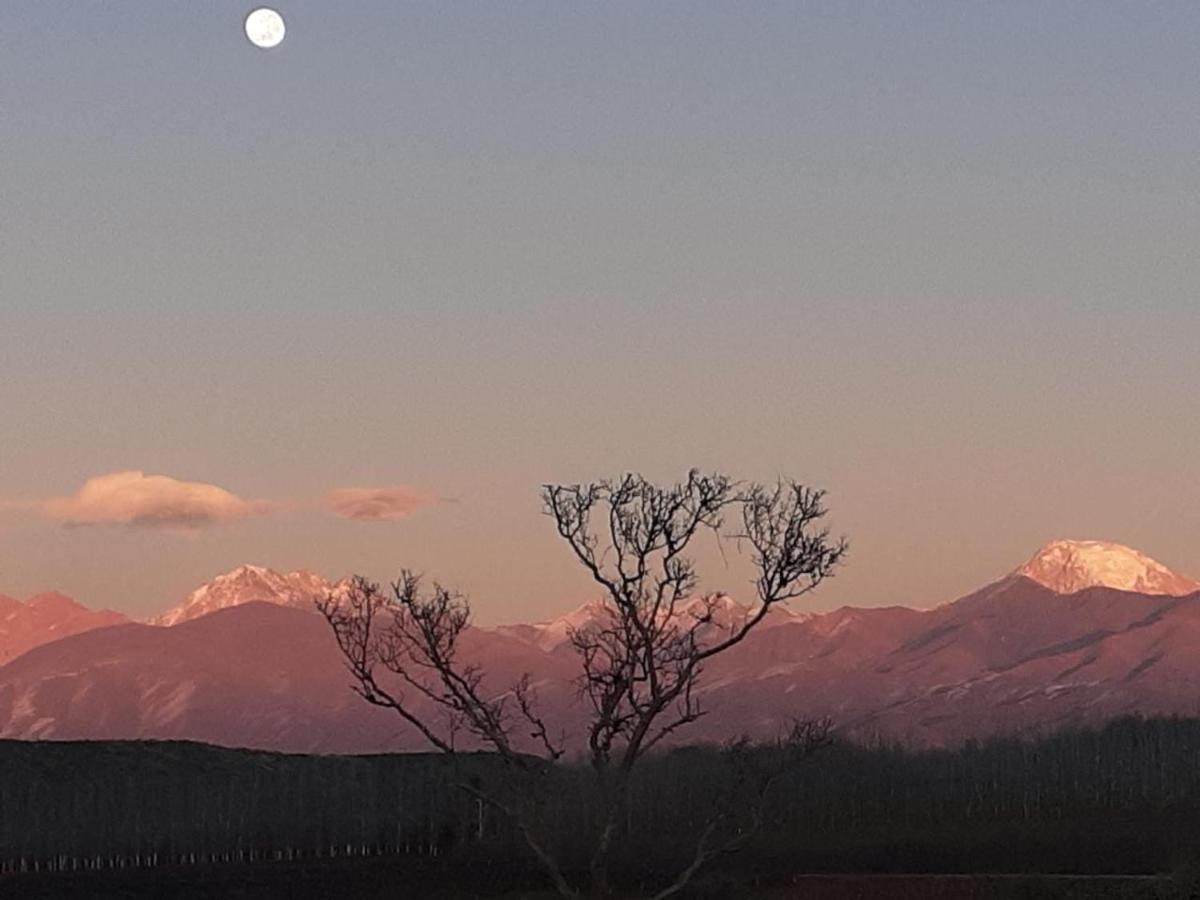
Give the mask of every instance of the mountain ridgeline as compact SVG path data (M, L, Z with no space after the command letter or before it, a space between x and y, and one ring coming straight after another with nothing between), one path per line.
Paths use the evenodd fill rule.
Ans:
M1002 579L952 603L929 609L847 607L819 615L778 608L737 648L711 661L701 680L706 716L678 738L682 742L720 742L732 736L773 737L795 719L830 717L839 736L859 740L895 740L914 747L949 746L998 735L1034 736L1131 715L1200 715L1200 584L1127 547L1092 541L1055 541ZM365 753L427 749L420 735L392 714L365 704L353 692L327 624L313 610L313 599L346 589L309 572L283 574L245 565L192 593L182 604L144 624L110 612L92 613L69 599L0 602L0 737L24 739L187 740L284 752ZM571 629L588 628L603 608L592 603L550 622L467 630L462 658L481 667L487 689L499 696L529 673L546 719L567 733L580 733L583 717L573 681L578 664L568 639ZM728 629L748 613L728 597L711 628Z

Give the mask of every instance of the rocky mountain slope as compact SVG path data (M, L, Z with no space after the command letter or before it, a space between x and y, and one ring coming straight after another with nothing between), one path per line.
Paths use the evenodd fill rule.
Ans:
M0 666L38 645L87 630L128 622L127 616L111 610L90 610L56 591L34 595L23 603L9 596L0 594Z

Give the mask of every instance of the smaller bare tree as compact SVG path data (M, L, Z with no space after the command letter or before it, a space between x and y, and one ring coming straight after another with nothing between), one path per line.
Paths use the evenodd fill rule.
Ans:
M832 721L827 718L812 720L794 719L789 729L767 743L755 742L747 734L728 742L722 748L721 754L732 775L728 783L713 799L708 819L695 845L692 859L678 874L672 883L653 896L652 900L664 900L683 890L699 870L708 862L716 857L737 852L750 844L764 826L771 790L778 780L818 750L830 744L832 739Z
M662 488L635 474L584 485L544 485L542 501L560 536L604 593L599 620L568 635L580 661L579 693L591 710L580 743L592 770L601 810L589 866L589 894L594 897L610 896L609 861L635 766L647 753L705 714L697 689L705 663L741 643L775 606L812 591L842 561L847 546L818 525L824 516L823 493L793 482L741 485L722 475L703 475L694 469L682 483ZM319 602L355 680L354 689L369 702L396 711L440 751L455 753L455 736L466 729L476 741L494 749L519 778L499 792L467 784L463 788L511 817L562 897L579 897L538 829L538 791L530 789L568 749L542 719L527 675L501 695L485 689L480 668L459 658L459 641L470 621L467 599L437 584L423 593L418 576L405 570L386 597L375 584L355 577L348 594ZM704 531L750 545L757 601L746 615L722 619L722 594L697 594L698 577L686 550ZM655 898L664 900L680 891L710 858L744 845L761 823L761 813L734 835L718 839L729 814L717 811L699 839L692 862ZM779 747L791 748L780 758L793 759L821 742L828 727L811 724L796 727ZM740 793L758 797L758 810L774 777L735 781ZM519 725L537 745L538 753L521 752L513 739ZM724 532L724 516L731 507L740 511L736 531ZM440 728L413 699L445 716ZM389 684L380 683L379 669L391 674Z

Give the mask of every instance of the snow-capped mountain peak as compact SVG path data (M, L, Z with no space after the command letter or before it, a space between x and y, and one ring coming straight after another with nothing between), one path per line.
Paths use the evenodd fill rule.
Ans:
M181 604L150 620L151 624L170 626L222 609L254 601L261 601L311 610L315 600L344 589L347 579L332 583L321 576L306 570L283 573L258 565L242 565L230 572L219 576L192 592Z
M592 600L563 615L536 623L500 626L497 631L531 643L548 652L568 645L573 631L599 627L610 620L608 601ZM710 624L704 627L726 633L740 626L754 610L723 594L716 597L711 612ZM699 618L709 614L704 597L694 597L682 600L676 605L674 616L680 627L686 629L692 627ZM811 614L795 612L782 604L772 608L761 624L762 629L811 618Z
M1200 583L1173 572L1157 561L1131 548L1115 543L1091 540L1056 540L1044 546L1026 563L1014 571L1014 575L1027 577L1058 593L1067 594L1098 586L1145 594L1183 596L1200 590Z

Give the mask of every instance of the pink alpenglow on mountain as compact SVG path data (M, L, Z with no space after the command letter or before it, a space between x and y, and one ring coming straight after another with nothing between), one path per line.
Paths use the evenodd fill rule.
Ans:
M36 646L68 636L93 629L128 622L127 616L111 610L91 610L60 593L48 592L33 596L24 603L0 594L0 666Z
M165 738L194 740L230 746L301 752L369 752L425 748L419 733L395 717L366 704L349 689L349 677L326 623L318 614L274 603L246 602L164 628L135 623L75 636L39 647L0 669L0 738L56 740ZM557 714L571 706L574 690L569 683L570 668L511 638L470 630L464 635L463 658L477 662L487 671L486 687L498 693L508 690L524 672L532 671L558 687L540 694Z
M347 579L331 583L319 575L303 570L284 574L262 566L244 565L228 573L217 577L191 593L180 605L151 619L150 624L171 626L223 609L257 601L314 611L314 602L332 593L342 592L349 583Z
M1119 544L1097 541L1057 540L1046 545L1012 574L1027 577L1058 593L1067 594L1098 586L1152 595L1184 596L1200 590L1200 582L1178 575L1144 554Z
M671 741L718 742L743 733L771 739L796 718L830 717L840 734L863 739L887 738L917 746L946 745L998 734L1033 734L1132 713L1194 715L1200 704L1200 585L1129 548L1097 542L1055 541L1014 572L952 603L918 609L847 607L824 614L778 609L733 650L710 661L697 692L706 715ZM54 630L38 632L41 645L0 666L0 738L185 738L229 745L312 752L364 752L429 749L420 734L389 712L365 704L355 694L328 626L313 610L312 599L343 587L310 573L282 573L246 565L193 592L184 605L158 618L167 628L132 623L57 639ZM459 661L479 666L490 694L503 697L523 674L529 674L544 720L568 735L582 736L588 710L575 681L580 666L567 635L603 621L595 603L542 623L466 629ZM50 595L25 605L0 596L0 623L39 612L80 610L66 598ZM725 633L749 614L746 606L722 596L710 627ZM686 622L696 600L676 612Z

